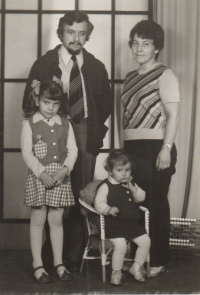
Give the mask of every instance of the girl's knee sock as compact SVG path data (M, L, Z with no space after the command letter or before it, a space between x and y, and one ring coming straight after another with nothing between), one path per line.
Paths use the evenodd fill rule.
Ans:
M41 259L42 241L43 231L44 225L46 218L46 212L47 210L45 206L43 206L39 209L31 209L30 231L30 238L31 250L33 258L33 268L35 268L43 265L42 258ZM36 272L38 273L42 273L42 269L41 269Z
M50 228L50 235L52 246L53 253L54 259L54 266L56 266L63 263L62 257L63 247L63 217L64 209L62 208L54 208L56 209L50 208L49 211L48 216L48 220ZM59 267L59 270L56 270L59 272L64 270L66 268L62 267Z

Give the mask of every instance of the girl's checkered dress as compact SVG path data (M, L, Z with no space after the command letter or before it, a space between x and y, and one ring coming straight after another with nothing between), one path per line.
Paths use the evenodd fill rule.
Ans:
M53 126L46 124L43 120L33 123L33 118L29 118L28 120L32 130L33 150L32 150L34 155L38 160L45 168L45 170L48 174L52 176L59 170L63 168L63 164L67 154L66 144L68 135L68 123L67 119L61 118L62 124L60 125L55 123ZM25 193L24 206L41 206L45 205L58 208L59 207L66 207L71 206L75 204L74 198L71 186L70 176L66 176L62 184L48 189L46 188L41 180L35 176L35 175L29 168L28 176L25 189Z
M66 178L60 186L51 188L52 189L46 189L41 180L35 177L35 176L29 169L29 172L26 184L24 205L29 206L38 206L47 205L53 207L64 207L71 206L75 204L71 186L70 176L66 177ZM55 163L51 163L53 164L49 164L46 168L46 172L50 175L53 175L56 171L62 168L62 165Z

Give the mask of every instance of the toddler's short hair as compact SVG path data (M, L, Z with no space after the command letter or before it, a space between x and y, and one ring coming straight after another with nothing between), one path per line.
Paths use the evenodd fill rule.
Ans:
M123 166L127 164L127 163L131 163L132 170L135 169L135 164L133 162L132 156L131 156L123 150L117 149L113 149L115 150L112 150L106 160L106 163L104 167L106 170L107 171L111 171L116 164L119 165Z

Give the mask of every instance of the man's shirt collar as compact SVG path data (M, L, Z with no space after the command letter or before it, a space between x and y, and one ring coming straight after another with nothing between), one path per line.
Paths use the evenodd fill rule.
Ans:
M62 45L60 48L60 54L65 66L67 66L72 56L72 54L70 54L66 48ZM81 49L81 52L77 55L76 56L78 63L78 64L80 68L83 64L83 53Z

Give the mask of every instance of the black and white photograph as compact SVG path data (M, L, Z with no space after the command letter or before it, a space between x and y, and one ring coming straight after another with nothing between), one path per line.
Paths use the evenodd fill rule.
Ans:
M52 295L171 294L200 294L200 92L200 0L0 0L0 190L0 295Z

